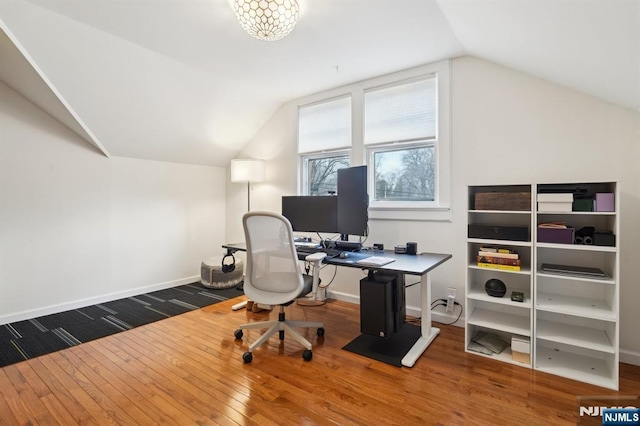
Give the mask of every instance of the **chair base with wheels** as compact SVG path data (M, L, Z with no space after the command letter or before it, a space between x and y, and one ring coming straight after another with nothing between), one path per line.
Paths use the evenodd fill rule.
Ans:
M235 331L234 335L236 339L243 339L243 330L252 329L262 329L269 328L259 338L250 345L248 349L243 355L243 362L250 363L253 358L252 352L259 346L265 342L273 335L279 331L279 339L284 341L285 332L291 336L306 348L303 352L302 356L305 361L310 361L312 358L312 344L299 332L293 327L313 328L317 328L317 336L320 337L324 336L323 322L290 321L285 319L284 305L280 305L280 310L278 314L278 320L255 322L241 325L240 328Z

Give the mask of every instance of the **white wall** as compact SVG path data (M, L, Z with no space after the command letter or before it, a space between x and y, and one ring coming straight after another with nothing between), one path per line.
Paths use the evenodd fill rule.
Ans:
M621 244L621 337L622 359L640 364L640 342L634 329L640 318L636 305L640 302L640 287L637 282L634 264L638 263L639 250L634 243L640 240L640 227L636 219L640 211L640 188L637 168L640 140L640 114L548 82L472 57L463 57L452 61L452 110L453 214L450 222L370 221L369 243L380 242L388 246L415 240L420 251L453 253L453 259L435 270L433 274L433 298L445 297L447 286L457 287L459 296L463 296L466 259L466 223L467 185L502 183L529 183L616 180L620 182L622 227ZM284 105L252 140L240 156L267 159L267 182L254 185L251 210L264 209L280 211L280 195L296 193L295 122L296 108L290 103ZM238 199L246 196L246 188L228 183L228 238L242 240ZM357 301L360 272L341 268L330 290L340 298ZM409 307L419 307L417 286L407 292ZM334 271L327 267L323 272L323 280L329 280Z
M0 81L0 238L0 324L154 290L198 280L201 259L221 252L220 245L224 242L225 204L225 169L122 158L106 158L78 136Z

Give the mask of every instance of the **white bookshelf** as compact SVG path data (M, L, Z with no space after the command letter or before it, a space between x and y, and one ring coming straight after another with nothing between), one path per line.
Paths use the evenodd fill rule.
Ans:
M495 330L517 335L526 336L531 336L530 320L528 316L524 316L487 309L476 308L470 315L468 319L468 324L478 326L487 329Z
M534 368L551 373L608 388L618 389L619 337L619 212L617 183L613 182L588 182L579 183L539 184L535 186L535 193L562 191L562 188L574 188L586 194L603 193L613 193L615 201L614 212L589 211L553 212L533 212L536 223L533 242L535 262L534 285ZM537 224L549 222L563 222L577 230L591 226L600 231L610 231L616 236L615 246L568 244L559 244L538 240ZM548 263L599 268L605 273L606 277L593 277L578 275L549 273L539 270L542 263Z
M542 311L549 311L589 318L595 318L607 320L617 320L617 312L606 300L602 300L583 297L550 293L538 292L536 298L536 309Z
M536 328L536 339L559 343L563 343L569 345L588 349L605 353L614 354L615 350L611 339L605 330L581 326L558 323L547 320L538 320Z
M467 240L468 263L466 270L466 331L465 335L467 352L483 356L500 361L531 368L531 358L527 364L513 360L513 352L509 346L499 354L486 355L467 349L478 332L494 334L510 345L512 337L532 339L533 319L532 279L533 247L531 239L533 198L531 185L498 185L496 186L475 186L469 187L468 223L473 225L492 226L506 224L513 227L526 228L528 237L525 241L495 238L475 238L471 235ZM479 249L484 246L499 247L518 252L520 263L520 271L481 267L476 263ZM514 210L475 208L475 193L511 192L521 195L528 194L527 206ZM501 280L506 285L506 294L502 297L490 296L485 290L485 283L492 278ZM524 301L518 302L510 299L512 291L518 291L524 293Z
M551 347L536 345L536 362L535 369L556 375L608 388L612 388L612 377L617 374L617 366L612 365L617 363L616 357L612 355L608 358L597 358L566 351Z
M475 286L470 287L467 296L470 299L478 301L482 301L516 307L521 307L529 309L532 307L532 302L531 293L528 291L523 291L524 297L523 302L515 302L510 299L505 297L501 298L496 298L488 295L482 286L478 285L473 285Z
M529 337L531 344L531 366L513 361L511 348L488 357L612 389L618 389L619 361L619 196L616 182L589 182L548 184L469 186L468 223L498 226L528 226L531 238L527 241L497 240L471 237L467 239L468 264L466 270L466 348L477 332L494 333L506 341L515 336ZM575 194L613 193L615 201L614 212L588 211L537 211L537 194L544 192L564 192L565 188ZM615 235L615 245L605 245L557 243L538 241L538 223L563 222L577 230L592 226L598 231L608 231ZM511 192L518 191L531 192L531 209L527 211L496 208L485 210L475 209L474 195L482 191ZM476 263L477 250L483 245L502 246L519 252L521 262L520 271L495 270L479 267ZM543 263L600 268L605 273L604 277L545 272L540 268ZM494 297L487 294L483 284L490 278L498 278L507 285L507 294L503 297ZM513 302L509 296L513 290L524 292L524 302Z

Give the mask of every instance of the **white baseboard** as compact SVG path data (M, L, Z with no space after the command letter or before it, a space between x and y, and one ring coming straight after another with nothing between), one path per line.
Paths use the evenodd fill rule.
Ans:
M329 291L327 293L327 297L329 298L343 301L359 305L360 304L359 297L352 294L339 292Z
M619 358L620 362L621 362L638 366L640 366L640 353L632 351L621 349Z
M16 322L67 311L84 307L116 300L151 292L186 284L192 283L200 280L200 276L193 276L184 278L177 280L131 289L124 291L111 293L54 305L47 306L40 308L0 316L0 325Z

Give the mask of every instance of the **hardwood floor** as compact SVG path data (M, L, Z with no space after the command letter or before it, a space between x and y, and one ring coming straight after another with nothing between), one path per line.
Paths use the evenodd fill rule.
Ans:
M266 319L270 313L231 312L230 306L242 299L235 299L51 354L0 369L0 424L97 424L223 424L279 425L284 424L387 424L410 425L439 424L574 424L579 420L577 396L640 395L640 367L621 364L620 393L468 354L463 351L463 328L441 325L441 333L412 368L397 368L340 349L359 334L359 311L357 305L333 300L321 307L290 306L286 311L289 318L325 321L326 336L316 344L315 329L306 334L314 344L313 361L302 360L302 348L294 342L281 344L276 336L256 351L252 364L243 364L241 357L247 345L259 335L259 331L246 330L244 341L234 341L233 332L243 322Z

